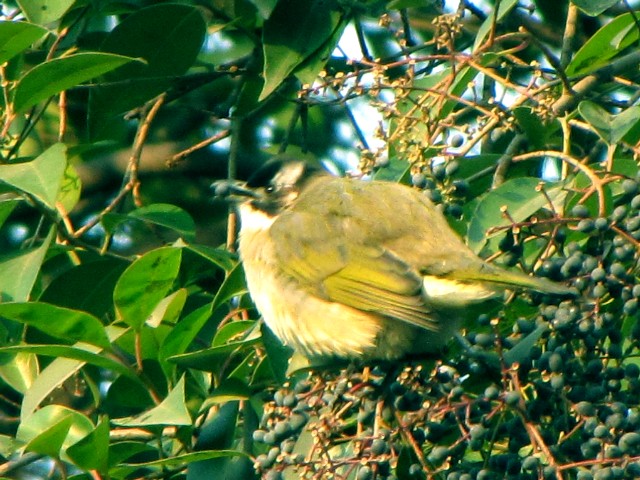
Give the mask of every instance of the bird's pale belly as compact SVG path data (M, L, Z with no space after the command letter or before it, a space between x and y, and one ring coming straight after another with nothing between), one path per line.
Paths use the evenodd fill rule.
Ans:
M239 245L247 282L252 298L267 325L283 342L307 356L327 356L393 359L409 353L435 350L441 345L443 332L430 332L401 321L362 311L317 297L302 288L297 282L274 267L273 261L276 257L273 244L267 239L263 229L244 229L240 237Z

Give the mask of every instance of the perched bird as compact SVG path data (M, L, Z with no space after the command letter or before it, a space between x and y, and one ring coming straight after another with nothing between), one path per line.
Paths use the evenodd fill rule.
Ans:
M396 183L335 177L316 166L302 161L272 160L259 169L244 185L225 182L216 184L216 194L237 204L240 218L239 251L244 266L249 293L268 327L285 343L309 358L332 357L393 360L403 356L438 351L459 327L467 307L497 296L506 289L527 289L557 295L571 294L571 290L554 282L488 264L471 251L454 232L442 215L420 190Z

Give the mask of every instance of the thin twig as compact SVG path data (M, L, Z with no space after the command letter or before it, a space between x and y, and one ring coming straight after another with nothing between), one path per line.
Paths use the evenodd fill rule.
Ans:
M175 167L178 163L182 161L191 154L196 151L222 140L230 136L230 130L226 129L194 145L175 154L167 159L165 163L167 167L171 168Z

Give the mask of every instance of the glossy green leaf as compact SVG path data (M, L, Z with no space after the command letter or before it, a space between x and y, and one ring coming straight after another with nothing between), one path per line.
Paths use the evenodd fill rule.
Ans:
M73 423L73 415L68 415L58 419L54 423L44 422L36 422L37 429L28 423L25 425L31 430L36 430L36 432L31 431L22 434L27 437L27 434L33 435L32 439L26 443L25 450L54 458L60 458L62 446L68 435L70 429ZM19 430L17 437L21 434ZM33 434L37 432L37 435Z
M135 377L135 373L123 364L108 357L95 353L99 350L92 349L87 345L77 345L73 346L57 345L40 345L29 344L25 345L17 345L4 347L0 347L0 353L18 353L23 352L46 356L54 357L58 359L66 359L78 361L91 364L130 377Z
M566 72L567 76L582 75L591 72L608 64L611 59L618 55L625 49L639 40L640 34L636 25L635 14L627 13L617 17L599 29L576 53L567 67Z
M101 124L113 116L141 105L169 88L174 82L174 78L184 74L194 63L203 43L206 31L206 25L200 11L193 6L170 3L164 3L142 8L129 15L109 33L100 50L127 56L144 58L145 64L129 64L105 76L105 84L91 91L89 108L91 115L89 120L91 134L100 134Z
M47 405L21 421L16 434L16 439L27 443L26 449L32 451L55 457L59 457L58 453L75 443L90 433L93 429L93 425L87 417L77 411L58 405Z
M111 470L112 475L117 475L121 478L142 468L160 469L168 467L175 467L211 459L242 456L240 457L247 457L247 454L238 450L205 450L196 452L173 456L169 458L148 462L133 464L128 464L124 463L119 465Z
M515 363L522 363L530 358L531 350L537 343L544 333L549 329L547 325L540 325L533 331L523 338L512 348L503 355L503 358L507 366L511 366Z
M0 275L0 300L7 302L13 301L20 302L28 300L33 287L50 244L54 237L55 230L52 228L48 235L40 246L0 257L0 271L2 271L2 275Z
M128 265L125 261L106 257L97 261L79 265L66 271L51 281L39 298L40 301L55 304L63 307L85 311L99 318L112 317L113 307L113 292L117 281Z
M337 22L331 34L319 48L310 55L294 70L294 74L303 85L311 85L316 79L320 71L322 71L343 34L344 30L348 23L346 18L341 16Z
M183 376L162 402L157 406L137 416L124 418L114 419L113 423L121 426L136 427L160 425L192 425L192 420L186 407L185 390L185 381Z
M86 471L95 470L99 472L106 472L108 467L109 453L109 422L107 418L103 417L89 434L68 448L66 452L67 456L81 469Z
M17 0L18 5L24 14L31 22L39 24L47 24L59 19L73 4L75 0Z
M200 331L211 317L212 313L211 305L207 304L200 307L192 312L180 321L176 325L165 338L160 348L160 352L159 357L164 360L172 356L184 353Z
M118 318L138 331L152 313L158 304L169 292L173 285L178 274L181 260L181 249L172 247L163 247L146 253L130 265L120 277L114 289L114 302Z
M123 365L108 358L100 356L101 348L85 344L72 347L58 346L34 346L6 347L6 352L17 352L21 351L39 354L51 354L56 357L47 367L43 369L25 394L22 403L21 418L26 418L57 388L61 386L64 382L76 373L88 362L123 375L127 375L134 381L141 382L132 370L128 369ZM120 327L110 326L106 328L110 341L114 342L128 330Z
M18 204L22 201L21 200L9 198L5 200L0 200L0 226L1 228L5 221Z
M158 327L163 322L171 324L175 324L178 319L187 299L187 290L183 288L172 293L159 302L157 306L151 314L146 323L153 328Z
M46 29L40 26L25 22L3 21L0 24L0 64L5 63L28 48L28 47L48 33Z
M66 343L80 341L105 348L109 348L110 344L103 325L98 319L88 313L39 302L30 302L26 303L8 303L0 304L0 316L10 320L16 321L37 329L53 337L61 339Z
M476 252L480 252L485 244L487 231L495 227L511 225L512 221L505 217L501 210L502 206L507 206L510 217L516 222L523 221L541 208L548 205L548 200L542 193L535 190L542 180L528 177L521 177L509 180L497 188L482 196L476 207L468 227L467 236L467 242L470 248ZM547 193L553 198L560 187L551 188L547 187Z
M232 298L243 294L247 292L246 280L245 279L244 270L241 264L237 264L228 275L216 294L213 303L213 311Z
M268 96L300 65L315 52L323 46L333 35L340 22L341 15L338 11L332 8L333 4L327 0L311 0L303 3L297 0L280 0L269 18L265 21L263 32L264 65L263 74L265 81L259 99L262 100Z
M256 329L252 335L240 341L232 342L223 345L201 350L194 352L174 356L167 358L171 362L186 368L193 368L205 371L216 371L221 360L226 360L232 354L246 348L252 347L260 342L260 338L259 331Z
M187 241L191 241L195 240L195 223L192 217L184 210L176 206L168 204L153 204L148 206L139 208L126 214L108 214L103 217L102 223L106 231L111 233L115 231L122 223L132 219L149 223L173 230L178 233L181 237Z
M70 56L53 59L39 64L32 69L21 79L16 87L14 99L14 111L23 112L42 101L56 94L104 74L136 59L120 55L101 53L80 53Z
M197 245L192 244L185 246L188 250L193 252L221 268L227 272L230 272L238 263L237 255L235 255L226 250L220 248L216 248L205 245Z
M212 343L212 346L218 346L223 345L232 341L236 341L254 327L256 322L252 320L239 320L237 321L229 322L217 331Z
M578 110L581 115L589 124L593 126L603 140L610 145L614 144L622 140L627 133L639 123L640 119L640 107L636 106L630 107L616 115L609 114L606 110L595 103L588 101L583 101L578 105Z
M71 212L80 200L81 192L81 180L75 167L69 163L67 165L62 178L57 199L57 204L59 208L61 207L67 213Z
M615 5L619 3L619 0L572 0L570 1L586 14L593 17L598 16L606 10Z
M15 390L23 394L29 389L39 373L39 367L38 360L35 354L23 352L19 352L8 358L5 356L0 357L0 378Z
M58 197L67 166L66 149L65 145L61 143L56 143L33 160L22 163L0 165L0 182L7 184L21 192L24 192L34 197L53 211L55 207L55 203Z

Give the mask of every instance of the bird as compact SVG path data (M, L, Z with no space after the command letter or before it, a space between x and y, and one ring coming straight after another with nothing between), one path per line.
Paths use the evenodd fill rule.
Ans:
M236 205L240 222L238 249L250 295L268 328L286 345L308 359L340 359L393 361L405 357L438 352L458 330L469 308L502 294L506 290L523 289L554 295L573 295L572 289L548 279L530 276L520 271L511 271L487 262L474 253L452 229L441 212L419 189L393 182L334 176L316 164L303 160L275 158L263 164L245 183L221 181L214 184L216 196Z

